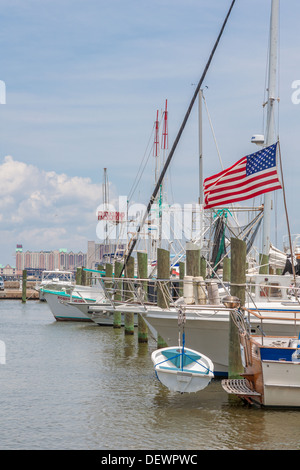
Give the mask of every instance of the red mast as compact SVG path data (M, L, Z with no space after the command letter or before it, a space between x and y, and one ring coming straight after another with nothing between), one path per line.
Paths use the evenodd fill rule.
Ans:
M157 109L157 118L155 122L155 131L154 148L154 156L157 157L158 157L159 153L159 121L158 116L159 112Z
M162 149L167 149L168 147L168 120L167 122L168 117L167 104L167 99L165 104L164 119L163 125L162 142Z

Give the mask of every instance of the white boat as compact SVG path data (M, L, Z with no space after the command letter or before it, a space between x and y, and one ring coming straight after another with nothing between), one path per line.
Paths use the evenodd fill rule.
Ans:
M213 372L214 368L212 361L210 359L198 352L183 346L169 347L156 350L152 353L151 358L154 365L157 376L161 383L165 385L170 391L184 393L196 392L205 388L210 382L214 376Z
M75 307L75 305L81 304L86 302L93 303L102 303L105 299L104 291L100 283L98 282L94 286L87 286L77 285L69 287L63 287L59 290L46 288L41 288L41 292L47 302L52 313L56 320L61 321L93 321L90 317ZM112 324L111 319L104 317L101 324Z
M257 404L266 407L300 407L300 352L299 329L299 322L297 324L298 335L255 335L251 333L249 320L242 310L238 310L232 313L239 332L241 355L244 370L241 376L244 378L222 380L222 386L227 393L235 395L239 397L244 401L250 404ZM290 322L295 325L295 318L291 317ZM264 322L267 317L258 319Z
M61 290L65 288L69 288L75 284L73 273L71 271L57 270L45 270L42 274L42 278L40 283L35 288L39 291L39 298L42 302L46 300L43 294L43 288L50 289L54 289L57 291Z
M41 292L49 307L54 317L58 321L91 321L90 319L76 308L69 305L71 294L63 290L59 291L47 289L42 289ZM75 294L73 300L74 303L79 303L84 302L83 298ZM94 302L96 299L89 298L89 302Z

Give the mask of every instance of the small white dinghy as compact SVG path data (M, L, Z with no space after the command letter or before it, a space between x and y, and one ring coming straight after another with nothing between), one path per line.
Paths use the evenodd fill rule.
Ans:
M194 350L180 346L175 347L169 347L156 350L152 353L151 358L155 368L156 374L161 383L167 387L171 391L186 393L196 392L205 388L210 382L214 376L213 372L214 366L212 362L209 358Z

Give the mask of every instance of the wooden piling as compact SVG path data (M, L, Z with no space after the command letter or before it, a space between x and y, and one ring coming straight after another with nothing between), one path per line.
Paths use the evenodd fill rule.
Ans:
M112 281L111 281L107 279L112 278L113 274L113 265L109 263L106 263L105 268L105 278L106 278L104 282L105 288L108 293L108 294L111 299L112 294L111 293L112 285Z
M114 275L117 280L116 283L116 292L114 295L114 300L117 301L121 301L122 299L122 282L120 278L122 269L123 267L123 263L119 262L116 261L114 267ZM116 328L121 328L122 324L122 316L121 312L117 311L119 312L114 312L113 327Z
M198 246L193 243L188 242L186 245L186 275L189 276L198 277L201 275L200 268L200 250Z
M22 279L22 303L26 303L26 299L27 283L27 270L23 270Z
M105 266L105 277L108 278L112 278L113 272L113 265L109 263L108 262ZM112 282L108 280L105 280L105 285L106 289L111 289L112 286Z
M86 286L87 284L87 273L84 269L84 267L82 267L81 270L81 285Z
M147 253L141 252L137 252L137 275L138 279L148 279L148 258ZM139 313L138 318L138 343L148 343L148 328L142 316ZM147 281L141 281L141 296L142 294L145 302L148 298L148 285Z
M269 274L269 259L268 255L262 254L260 254L259 258L259 262L260 266L259 271L260 274Z
M124 316L124 330L125 334L129 335L133 335L134 333L134 313L129 312L131 313L125 313ZM125 278L134 278L134 273L135 259L132 257L130 257L127 262L125 269ZM125 299L128 300L132 298L132 294L130 290L130 282L128 282L124 281L125 293Z
M207 267L206 264L206 260L202 255L200 258L200 276L202 276L205 281L206 278Z
M169 308L169 299L167 291L169 286L170 272L170 252L167 250L158 247L157 252L157 280L163 280L158 283L157 292L157 305L164 309ZM158 348L168 347L163 338L158 334L157 343Z
M183 281L185 274L185 263L183 262L179 262L179 280L180 278L179 285L179 297L183 297Z
M81 268L77 268L76 270L76 274L75 281L77 285L82 285L82 270Z
M226 282L230 282L231 276L231 262L229 257L228 259L227 255L223 260L223 281Z
M231 295L240 298L241 307L245 305L245 294L246 272L246 242L236 238L231 238ZM228 378L240 378L240 376L243 372L243 368L241 360L239 335L238 330L230 315L229 320L229 363Z

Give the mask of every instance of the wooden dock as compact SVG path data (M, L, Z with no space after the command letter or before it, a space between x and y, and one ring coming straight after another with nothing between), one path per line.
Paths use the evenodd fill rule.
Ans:
M22 300L22 290L14 289L5 289L4 291L0 291L0 300L3 299L8 299L13 300L18 299ZM27 289L26 292L26 300L35 300L39 299L39 293L36 291L32 289Z
M3 299L9 299L13 300L18 299L22 300L22 286L21 286L19 281L5 281L4 284L5 289L2 291L0 291L0 300ZM35 290L36 281L27 281L26 292L26 300L35 300L39 299L39 295L38 291Z

